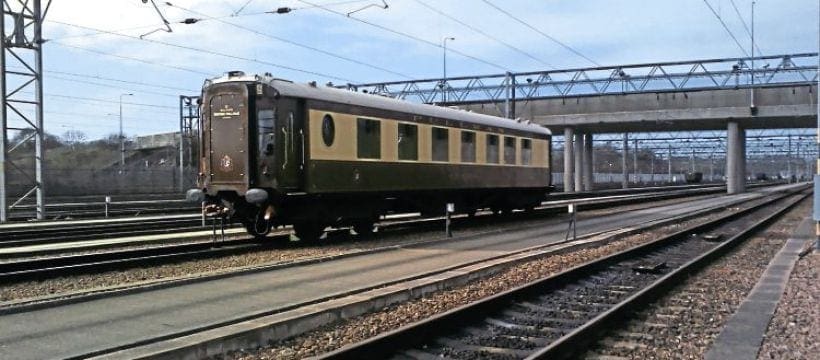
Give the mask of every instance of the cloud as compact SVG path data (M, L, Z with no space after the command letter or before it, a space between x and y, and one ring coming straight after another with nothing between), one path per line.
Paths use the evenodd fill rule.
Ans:
M171 8L158 1L161 11L172 23L173 33L155 32L147 38L259 61L248 61L111 35L88 36L89 31L52 22L46 24L44 36L55 41L46 45L45 69L83 73L134 81L164 84L197 90L206 76L169 67L188 68L215 76L230 70L265 72L296 81L343 82L320 75L288 70L275 64L362 82L404 80L398 73L415 78L439 77L442 70L442 49L318 9L299 9L286 14L268 14L228 17L247 0L210 1L200 0L177 0ZM490 0L499 7L602 64L619 64L741 56L737 47L702 1L597 0L561 1ZM372 7L351 16L438 44L445 35L457 37L447 47L515 71L545 70L544 61L560 68L586 66L592 64L478 0L420 0L542 60L536 61L423 7L413 0L387 0L391 7L385 10ZM795 0L786 2L758 1L756 31L759 46L768 54L815 51L817 42L817 5L815 1ZM138 36L163 26L153 7L138 0L103 1L77 0L54 2L47 19ZM92 98L116 99L120 93L150 89L121 83L109 83L120 89L47 78L46 91L53 93L69 93ZM135 133L173 131L177 125L173 110L155 114L134 106L126 108L142 120ZM181 9L186 8L267 34L390 70L384 71L330 56L212 20L186 25L177 23L184 18L203 17ZM499 73L502 69L449 52L448 73L452 75ZM45 104L51 112L88 113L103 116L112 109L109 105L53 101ZM749 39L728 0L709 0L745 48ZM304 2L255 0L242 13L254 14L284 6L305 8ZM138 100L168 107L177 106L178 97L139 93ZM67 48L56 43L65 44L166 65L159 66ZM734 0L748 23L750 0ZM343 13L368 5L366 1L332 8ZM326 4L330 0L309 0ZM61 123L72 122L67 116Z

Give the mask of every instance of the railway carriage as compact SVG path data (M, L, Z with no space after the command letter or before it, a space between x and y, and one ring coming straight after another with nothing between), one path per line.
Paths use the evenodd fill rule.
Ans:
M532 208L541 202L552 188L550 171L551 137L549 130L533 124L447 108L411 103L381 96L276 79L269 76L247 76L240 72L230 72L224 77L206 81L202 92L200 167L197 188L188 192L188 199L207 203L207 211L227 214L243 223L250 233L263 237L275 226L292 225L299 239L316 239L329 226L352 226L357 233L370 233L379 216L394 212L420 212L426 214L443 214L446 203L454 203L456 212L469 213L485 208L501 211Z

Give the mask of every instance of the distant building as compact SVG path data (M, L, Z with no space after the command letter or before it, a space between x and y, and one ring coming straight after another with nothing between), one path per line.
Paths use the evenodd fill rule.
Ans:
M179 137L179 132L170 132L172 133L151 134L153 135L138 136L134 139L133 146L133 150L139 150L154 149L168 147L178 147Z

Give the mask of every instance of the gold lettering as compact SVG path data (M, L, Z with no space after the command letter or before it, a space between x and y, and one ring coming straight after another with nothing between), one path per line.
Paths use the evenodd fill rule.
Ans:
M215 117L222 117L239 116L240 114L240 112L236 111L221 111L219 112L214 112L213 115Z

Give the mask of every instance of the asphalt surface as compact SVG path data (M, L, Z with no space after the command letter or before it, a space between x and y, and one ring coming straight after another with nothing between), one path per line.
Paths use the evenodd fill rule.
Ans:
M476 236L460 240L443 240L439 243L337 260L305 266L246 275L71 304L50 308L0 316L0 359L33 359L79 357L90 353L195 329L205 325L222 323L253 314L374 285L378 283L392 281L463 263L476 261L523 248L563 241L567 225L563 218L544 219L544 227L536 229L513 230L500 234ZM579 219L578 235L623 228L641 223L679 215L704 208L755 197L783 187L774 187L744 194L691 201L683 200L678 204L629 212Z

